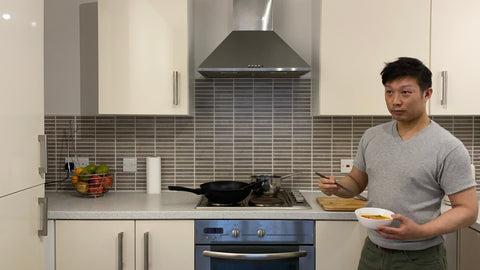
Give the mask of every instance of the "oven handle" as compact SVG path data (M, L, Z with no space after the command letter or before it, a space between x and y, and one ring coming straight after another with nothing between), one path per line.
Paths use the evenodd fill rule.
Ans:
M234 253L218 252L214 251L204 250L202 254L207 257L223 259L236 260L274 260L281 259L298 258L307 256L307 252L302 250L293 252L275 253L264 253L266 254L258 253L259 254L251 253Z

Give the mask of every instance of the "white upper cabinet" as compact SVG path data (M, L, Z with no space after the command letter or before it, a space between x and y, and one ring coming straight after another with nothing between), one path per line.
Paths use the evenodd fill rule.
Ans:
M193 113L193 56L192 19L193 4L192 0L98 0L99 96L99 114L140 114L163 115L188 115Z
M380 73L386 63L403 56L418 58L428 66L429 62L430 4L430 0L322 0L320 6L314 6L314 12L318 12L319 20L319 27L314 28L314 44L317 38L320 51L312 65L318 65L319 74L313 74L312 97L312 115L389 115L385 103Z
M432 5L431 63L433 86L434 93L431 102L431 115L465 115L480 114L480 108L477 103L480 97L480 87L479 72L477 67L480 60L480 35L478 35L480 27L480 1L476 0L461 0L457 1L441 0L433 0ZM442 76L442 71L446 71L446 84L444 84ZM445 100L442 106L442 96Z

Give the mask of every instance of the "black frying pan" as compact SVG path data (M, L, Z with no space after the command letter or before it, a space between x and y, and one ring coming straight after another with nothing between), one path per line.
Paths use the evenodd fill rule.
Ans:
M178 186L168 186L168 190L184 191L191 192L200 195L204 194L209 201L222 204L230 204L239 202L243 200L250 194L251 190L260 187L262 183L258 182L247 183L235 181L217 181L213 182L208 182L200 185L200 188L194 189Z

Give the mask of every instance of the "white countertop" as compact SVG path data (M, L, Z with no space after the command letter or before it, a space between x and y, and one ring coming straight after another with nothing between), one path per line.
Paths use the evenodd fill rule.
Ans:
M223 209L194 209L201 197L192 193L165 191L160 194L147 194L143 192L108 192L103 197L93 198L80 197L76 192L47 192L48 202L48 219L94 219L98 220L139 219L296 219L319 220L356 220L355 214L351 212L343 212L325 211L316 201L316 197L325 196L319 191L301 191L312 209L289 209L243 208L239 209L231 208L227 211ZM480 214L475 225L470 226L480 232ZM448 210L450 206L442 205L442 212Z
M165 191L160 194L148 194L141 192L114 192L106 193L103 197L93 198L80 197L76 192L47 192L49 210L48 219L298 219L321 220L357 220L353 212L339 212L325 211L316 201L316 197L324 196L321 192L301 191L305 198L310 205L312 209L289 209L243 208L239 209L229 208L228 211L215 209L194 209L201 197L192 193Z

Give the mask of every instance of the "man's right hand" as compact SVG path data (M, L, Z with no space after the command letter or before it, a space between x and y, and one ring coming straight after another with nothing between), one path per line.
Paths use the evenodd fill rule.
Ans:
M337 190L338 192L339 188L336 184L334 175L330 175L329 178L320 178L318 182L318 186L321 191L325 194L329 196L333 195Z

